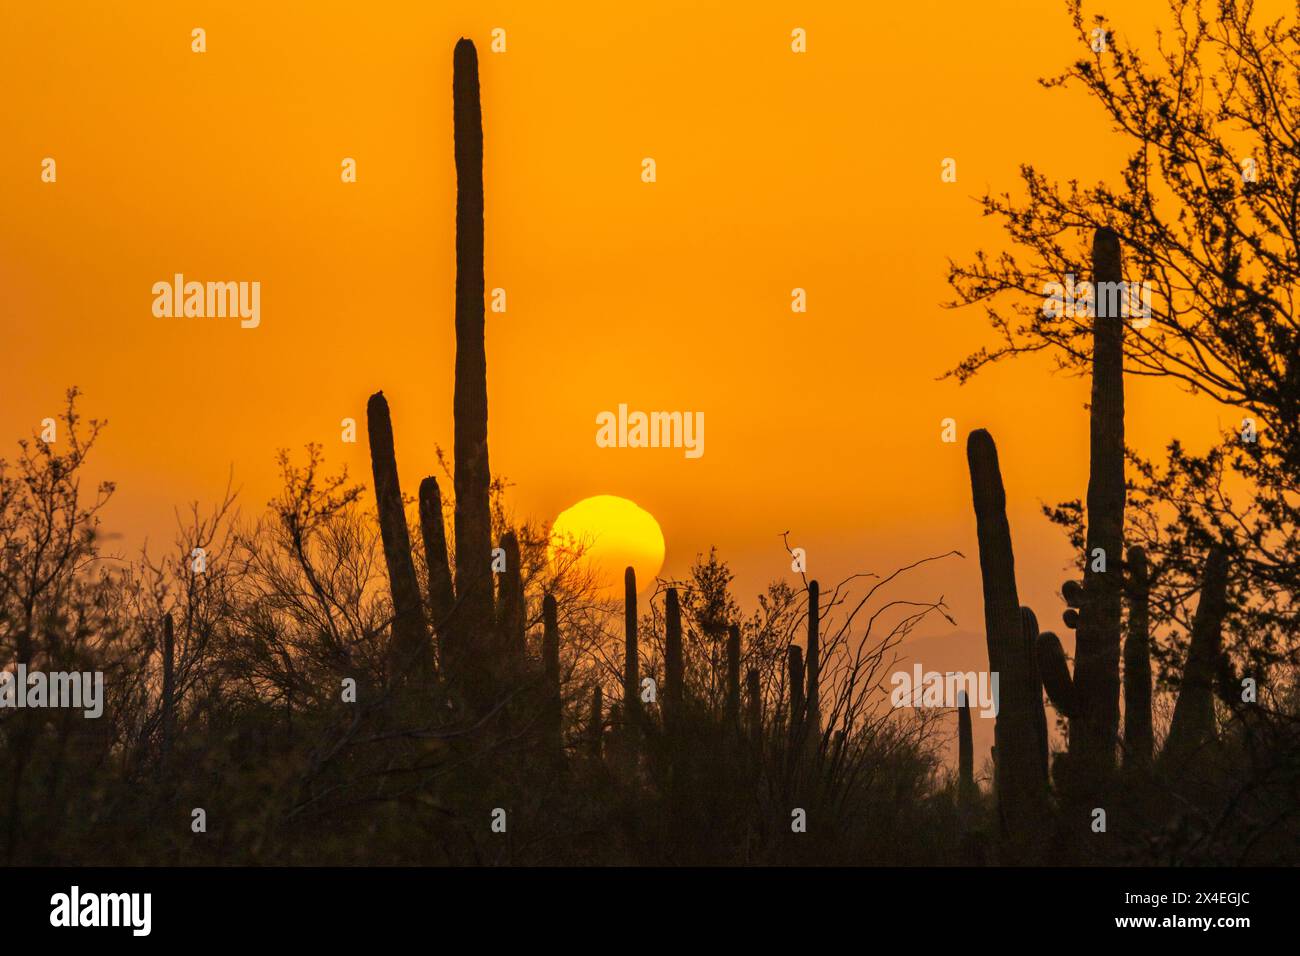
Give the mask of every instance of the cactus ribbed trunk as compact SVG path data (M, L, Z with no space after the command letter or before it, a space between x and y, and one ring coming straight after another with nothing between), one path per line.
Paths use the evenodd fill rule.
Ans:
M1084 590L1087 596L1078 629L1074 681L1078 713L1071 725L1071 760L1089 785L1099 785L1114 767L1119 723L1123 532L1125 503L1124 442L1123 326L1119 295L1103 294L1106 287L1122 289L1122 265L1119 239L1112 230L1099 228L1094 237L1092 254L1095 306L1090 426L1090 471L1087 494L1087 518ZM1093 570L1099 552L1104 555L1106 571Z
M725 718L727 729L739 731L740 726L740 675L741 653L741 635L739 625L733 624L728 627L728 636L726 648L727 673Z
M484 262L483 142L477 56L473 42L463 38L455 46L453 79L454 151L457 181L455 326L456 338L454 398L455 586L458 602L456 629L475 660L475 682L490 680L498 663L494 658L490 476L487 437L488 412L484 336ZM490 694L493 688L479 686L478 691Z
M413 560L409 534L398 477L389 407L382 391L370 396L367 406L367 422L373 478L384 555L387 567L394 615L389 653L390 664L395 676L425 675L432 670L432 647L425 624L421 597Z
M976 794L973 763L973 728L970 704L964 692L959 692L958 713L958 799L961 806L967 806L973 801Z
M678 594L676 588L668 588L665 598L665 720L669 734L674 735L678 732L681 719L684 696L684 663L680 606Z
M821 731L820 695L819 691L820 677L819 584L814 580L808 583L808 620L806 665L807 677L807 724L809 737L814 747L819 746Z
M174 634L173 616L168 613L163 616L162 622L163 638L162 642L163 664L162 689L162 753L164 762L170 753L174 742L175 712Z
M1216 733L1213 699L1215 678L1220 669L1222 624L1226 611L1226 595L1228 560L1225 550L1215 547L1206 562L1198 606L1193 621L1187 658L1185 662L1176 705L1161 759L1177 768L1195 757L1204 746L1215 739Z
M504 554L505 569L499 574L498 622L505 654L518 671L526 656L526 607L522 581L520 548L514 531L507 531L501 536L500 547Z
M428 574L428 602L430 622L439 635L440 645L444 656L448 654L447 639L448 626L455 603L453 586L448 558L440 488L436 479L431 476L423 479L418 491L419 517Z
M1128 622L1124 650L1123 690L1125 707L1124 716L1124 766L1128 769L1141 769L1150 765L1153 752L1152 705L1152 681L1149 640L1149 570L1144 550L1133 546L1128 553Z
M998 673L1000 704L995 724L996 749L998 754L996 786L1003 834L1017 839L1033 834L1046 811L1046 793L1038 711L1041 705L1037 674L1025 673L1032 667L1033 658L1026 646L1026 628L1018 601L1011 535L1006 513L1006 501L995 443L987 431L981 429L970 433L967 449L982 575L986 637L991 671Z
M630 738L634 735L639 723L640 706L639 693L640 689L637 624L637 589L634 568L628 567L625 572L625 645L623 711Z
M544 736L547 748L552 754L560 755L562 748L562 700L559 655L559 632L556 600L548 593L543 599L543 635L542 648L544 687L543 714Z

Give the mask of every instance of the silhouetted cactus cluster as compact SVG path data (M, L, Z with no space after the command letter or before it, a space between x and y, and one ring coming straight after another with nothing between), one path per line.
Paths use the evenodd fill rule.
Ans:
M388 660L393 686L426 685L431 678L473 715L489 715L520 689L537 687L519 699L534 701L531 718L545 752L567 758L560 608L552 594L542 595L540 662L530 661L527 636L529 617L520 543L514 531L504 530L498 543L500 564L494 588L484 325L482 130L476 53L467 40L455 49L453 88L457 186L454 429L454 562L450 561L442 491L435 477L424 477L418 492L419 528L427 573L425 594L421 596L399 481L390 408L382 392L371 397L368 406L369 439L376 501L393 609ZM726 754L751 754L752 760L723 759L719 772L734 773L743 765L755 770L766 746L775 747L788 785L829 756L830 773L842 762L847 741L843 726L830 733L823 714L821 609L818 582L808 583L806 645L790 647L783 711L767 719L759 670L744 671L743 635L738 622L710 622L705 630L723 644L725 672L716 714L691 697L688 685L680 596L674 587L664 593L663 684L657 697L646 669L655 666L641 646L636 575L629 567L624 580L624 633L620 696L607 704L600 679L592 681L589 711L579 720L586 753L622 769L633 780L639 767L663 757L678 775L688 772L690 744L717 731ZM525 716L519 704L510 704L504 724L514 734ZM1029 669L1032 648L1018 651ZM1021 627L1013 598L1014 628Z
M999 675L999 707L995 728L994 789L1002 835L1013 850L1027 833L1040 832L1053 810L1053 797L1073 803L1105 790L1120 747L1120 658L1124 658L1124 766L1139 772L1152 764L1149 571L1142 549L1125 550L1123 322L1115 296L1095 295L1085 569L1083 580L1065 582L1065 623L1078 631L1073 674L1057 634L1039 631L1036 615L1018 601L1013 548L997 449L988 431L972 431L967 452L978 537L989 667ZM505 565L493 589L484 324L482 141L476 54L466 40L455 51L454 99L457 188L456 376L454 402L455 568L449 563L440 488L432 476L419 485L419 520L428 574L427 596L421 600L398 477L390 412L381 392L367 405L372 468L393 609L390 651L392 673L404 679L433 675L435 633L442 678L481 713L508 687L529 682L527 605L519 540L510 530L498 542ZM606 754L633 775L647 753L658 749L682 773L686 732L693 711L686 680L680 596L674 587L666 590L662 697L650 692L640 643L636 575L629 567L624 578L624 635L621 697L605 714L602 687L595 681L585 731L587 753L596 759ZM1215 734L1212 687L1219 664L1228 568L1224 551L1210 554L1182 686L1161 765L1183 764ZM820 587L808 583L806 647L788 647L787 711L769 724L784 743L788 768L799 768L806 753L822 758ZM732 749L744 739L755 756L762 754L766 723L759 674L752 668L745 676L747 705L742 722L742 633L735 622L725 626L725 683L718 722ZM558 606L550 594L543 596L539 707L541 737L552 756L565 755ZM970 707L959 707L958 801L968 809L976 799ZM1119 238L1102 228L1093 237L1094 288L1124 279ZM1069 725L1069 760L1051 768L1044 692ZM831 767L839 761L846 739L839 729L830 747ZM1128 598L1128 640L1121 642L1124 598Z
M419 487L419 521L427 571L427 597L421 601L398 475L389 405L380 391L368 403L368 429L376 502L393 607L390 672L398 680L433 674L435 634L442 679L479 712L495 702L506 683L521 676L525 665L527 616L519 541L514 531L505 531L499 543L504 565L494 594L492 563L490 480L487 443L487 399L484 327L482 132L477 56L472 42L463 39L455 47L453 85L455 160L457 174L454 432L454 497L455 568L449 562L441 492L436 477L425 477ZM548 736L554 737L554 685L558 678L558 626L554 601L548 596L544 604L543 668L550 690L546 696Z
M1065 625L1078 631L1073 675L1059 638L1052 631L1039 633L1033 612L1018 605L1013 551L996 446L986 430L972 431L967 448L979 544L990 669L1000 675L1000 707L995 726L995 789L1004 836L1011 838L1036 830L1050 808L1049 777L1063 802L1084 803L1107 789L1120 747L1119 716L1122 601L1128 600L1127 638L1124 642L1124 767L1139 772L1152 762L1151 668L1149 622L1150 580L1146 555L1140 547L1130 549L1122 566L1125 499L1124 450L1123 322L1113 297L1097 295L1095 311L1091 427L1091 463L1087 502L1085 573L1083 581L1067 581L1061 590L1066 602ZM1221 629L1226 609L1227 556L1217 547L1209 554L1173 722L1161 756L1161 765L1173 770L1215 737L1213 685L1222 664ZM1119 238L1109 229L1099 229L1093 241L1093 270L1096 283L1118 283L1123 279ZM1059 714L1069 721L1069 757L1050 770L1043 690ZM959 787L967 793L969 711L959 711Z

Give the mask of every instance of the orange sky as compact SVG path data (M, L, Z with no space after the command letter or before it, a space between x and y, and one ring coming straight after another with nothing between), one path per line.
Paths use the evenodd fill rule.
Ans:
M822 583L958 547L969 557L917 580L914 596L947 595L963 633L982 632L978 569L963 443L971 427L990 427L1001 448L1024 600L1056 627L1066 542L1038 513L1039 504L1084 495L1087 465L1086 381L1049 377L1043 361L1000 367L963 388L934 379L990 336L978 311L943 312L945 261L1002 241L972 199L988 188L1016 188L1018 163L1030 160L1060 178L1114 176L1125 150L1096 108L1078 94L1038 87L1077 55L1064 4L1054 2L750 3L509 3L5 2L0 14L0 311L7 353L0 389L0 433L8 443L57 411L65 385L82 386L86 413L110 419L96 471L120 482L108 519L133 547L145 533L169 543L175 506L217 497L233 464L246 511L257 511L273 490L275 449L317 441L369 483L365 444L340 444L339 419L363 420L366 396L382 387L392 404L404 490L433 470L433 446L451 447L454 176L451 133L451 47L462 34L480 45L486 153L487 286L507 289L508 313L487 316L492 469L511 478L516 513L547 519L584 496L608 492L633 499L661 521L671 576L715 542L736 570L742 602L789 567L778 534L789 529ZM594 416L618 406L706 412L707 454L597 448ZM178 272L195 279L261 281L262 325L153 317L151 285ZM1128 441L1150 453L1175 433L1199 445L1232 416L1157 385L1130 385ZM1164 0L1111 3L1128 35L1147 37ZM935 659L953 656L945 624L928 629ZM955 417L963 442L940 443L939 421ZM790 313L790 289L808 289L808 314ZM506 29L507 53L487 52L492 27ZM808 53L790 53L791 28L807 29ZM359 182L340 183L342 158L356 157ZM958 183L940 183L940 160L957 159ZM57 184L39 181L43 157L57 159ZM207 30L208 53L190 52L194 26ZM640 182L645 156L657 160L658 183Z

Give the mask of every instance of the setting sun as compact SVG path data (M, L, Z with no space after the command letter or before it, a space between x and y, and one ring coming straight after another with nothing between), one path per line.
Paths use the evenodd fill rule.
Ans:
M584 499L562 512L555 520L551 533L551 553L583 549L584 557L600 577L603 587L611 594L620 593L622 573L627 566L634 567L639 589L645 590L662 568L665 555L665 541L659 525L653 516L630 500L612 495L600 495Z

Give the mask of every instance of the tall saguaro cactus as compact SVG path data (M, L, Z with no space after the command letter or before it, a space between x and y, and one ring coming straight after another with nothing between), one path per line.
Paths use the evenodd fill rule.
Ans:
M807 725L810 738L814 746L818 745L821 733L820 695L819 691L820 679L819 583L814 579L808 586L808 621L806 666L807 674Z
M1161 757L1162 762L1177 767L1196 754L1199 749L1215 738L1215 720L1213 698L1213 687L1220 660L1222 623L1226 612L1226 595L1228 562L1227 553L1220 547L1211 551L1206 563L1198 606L1193 620L1189 648L1169 733Z
M789 646L788 651L788 682L790 691L789 710L789 724L790 750L794 753L802 737L805 710L804 681L805 669L802 649L797 646Z
M1124 659L1123 691L1124 697L1124 765L1126 769L1142 769L1151 763L1153 748L1152 709L1152 681L1149 640L1149 569L1144 550L1138 546L1128 550L1127 567L1128 624L1123 651Z
M980 429L970 434L967 449L982 575L986 636L991 670L999 674L999 707L995 725L997 760L996 790L1003 832L1012 836L1019 825L1032 832L1047 809L1038 713L1035 707L1041 707L1041 692L1030 692L1039 685L1037 676L1027 673L1034 659L1025 647L1027 631L1018 601L1011 535L1006 513L1006 500L995 443L987 431Z
M448 626L455 604L453 586L448 558L440 488L435 477L430 476L423 479L419 487L418 498L420 524L428 574L428 601L431 623L438 631L443 653L447 653L446 638L450 630Z
M623 711L628 728L634 733L639 723L640 707L639 693L640 689L637 623L637 590L635 572L631 566L625 570L625 637L624 692Z
M388 572L394 615L389 656L396 673L426 674L432 668L432 650L425 624L421 597L414 565L395 458L392 424L388 404L382 392L376 392L367 403L367 418L370 453L383 550Z
M557 604L553 596L546 593L543 602L543 637L542 648L544 687L543 714L543 731L547 749L556 756L561 753L562 712L562 700L559 655L559 634Z
M970 705L965 693L961 690L957 704L959 745L958 752L958 804L963 807L969 806L973 801L976 793L973 771L973 729Z
M1102 228L1095 232L1092 255L1095 296L1090 427L1090 471L1087 495L1086 564L1084 582L1086 601L1079 620L1074 681L1078 713L1070 728L1072 762L1093 783L1114 769L1119 720L1122 580L1120 570L1125 505L1124 444L1123 321L1121 312L1122 264L1119 239L1111 229Z
M493 599L491 553L490 475L487 436L488 413L484 337L485 321L483 159L483 143L477 55L473 42L462 38L455 46L453 80L454 150L457 181L455 330L454 449L456 592L460 606L456 626L481 655L492 653Z
M665 706L664 710L667 728L670 734L676 734L679 725L684 697L684 661L682 639L682 628L679 598L676 588L668 588L665 597Z

